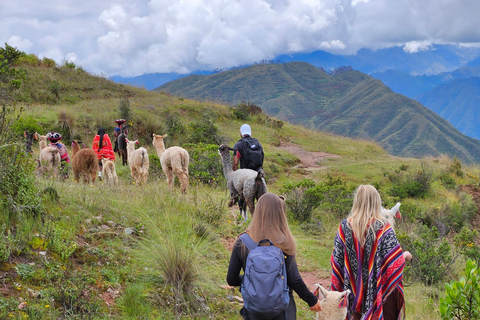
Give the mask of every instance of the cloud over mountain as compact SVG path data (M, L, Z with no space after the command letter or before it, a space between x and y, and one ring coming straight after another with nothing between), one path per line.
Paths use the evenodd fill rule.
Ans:
M297 0L162 0L140 1L119 0L114 2L106 0L95 1L51 0L41 1L27 0L3 2L0 14L2 21L0 40L16 46L20 49L57 60L71 59L91 72L132 76L144 73L163 72L173 72L186 73L194 70L219 68L251 63L263 59L272 59L281 54L324 50L332 53L351 54L362 48L381 48L397 45L404 46L405 52L414 52L431 49L431 44L442 43L455 43L473 45L480 43L480 31L477 27L477 14L480 10L480 2L475 0L427 0L419 1L397 0Z

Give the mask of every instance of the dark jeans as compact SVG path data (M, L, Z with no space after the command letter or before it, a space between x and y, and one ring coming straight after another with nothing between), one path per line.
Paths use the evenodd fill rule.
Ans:
M288 307L287 310L281 313L275 317L273 318L266 318L259 315L248 314L248 313L243 307L240 311L240 314L243 316L244 320L296 320L296 306L295 301L292 294L290 294L290 302Z
M399 289L395 289L387 298L383 305L383 310L384 320L397 320L400 312L404 304L404 299ZM360 320L362 315L356 312L353 315L355 320Z

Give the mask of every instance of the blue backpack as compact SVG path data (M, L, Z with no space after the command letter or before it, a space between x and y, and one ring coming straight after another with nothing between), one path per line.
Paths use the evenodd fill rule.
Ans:
M287 309L290 301L285 262L285 256L281 249L273 245L271 241L267 239L263 240L258 243L254 242L248 234L246 233L240 235L240 239L250 251L247 257L244 280L241 286L241 291L244 303L244 308L250 313L255 314L259 314L266 317L274 317ZM268 241L271 245L259 245Z

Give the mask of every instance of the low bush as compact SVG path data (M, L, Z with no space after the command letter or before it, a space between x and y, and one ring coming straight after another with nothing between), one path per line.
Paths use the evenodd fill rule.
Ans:
M422 225L419 231L420 236L416 239L406 235L397 235L404 251L410 251L413 257L411 261L411 267L412 275L410 281L419 281L426 285L432 285L443 281L450 270L452 265L457 260L453 257L451 248L447 240L440 237L436 227L429 228Z
M476 261L468 260L465 269L465 276L459 280L445 285L445 297L440 299L439 312L443 320L467 320L480 319L480 273Z
M188 152L190 157L189 170L190 179L200 183L212 185L221 185L226 183L223 174L223 168L220 157L218 153L218 146L216 145L200 143L196 144L190 144L190 143L183 146Z
M406 173L403 171L396 171L395 174L387 174L393 185L389 191L389 195L400 199L404 199L409 197L416 198L423 198L427 196L431 189L431 186L433 182L433 175L431 171L423 161L420 169L413 173Z
M465 257L474 261L478 265L480 265L480 247L476 245L476 244L479 239L478 231L474 229L470 229L468 226L464 226L458 234L454 236L454 241L455 245L459 248L461 252Z
M218 129L213 120L213 116L208 113L204 113L201 118L201 119L195 122L190 125L191 128L188 141L191 143L220 144L220 140L217 133Z

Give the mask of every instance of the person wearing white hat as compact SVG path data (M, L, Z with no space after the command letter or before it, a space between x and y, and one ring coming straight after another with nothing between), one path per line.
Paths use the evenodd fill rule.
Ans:
M257 171L263 170L262 167L263 167L264 155L263 148L259 141L255 138L251 137L252 132L251 127L247 124L243 124L240 128L240 132L241 138L234 146L233 172L237 170L239 165L241 169L251 169ZM245 203L240 197L238 203L240 208L244 207Z

